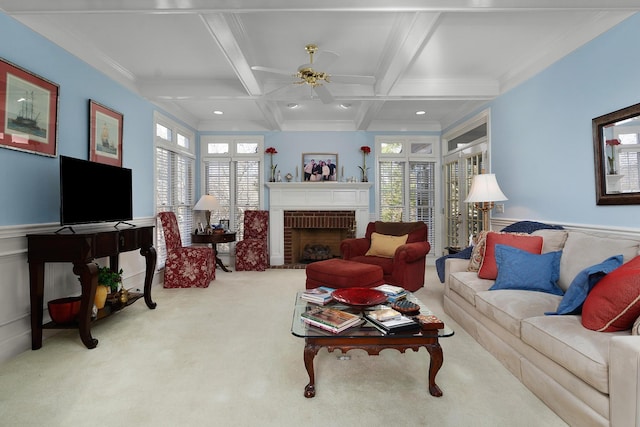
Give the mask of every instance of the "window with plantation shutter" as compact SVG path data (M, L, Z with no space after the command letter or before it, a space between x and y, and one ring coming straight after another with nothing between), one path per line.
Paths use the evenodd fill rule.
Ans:
M475 235L481 230L483 222L483 212L475 208L474 204L464 202L470 189L473 176L488 170L485 157L488 150L488 112L484 112L442 137L442 145L445 152L444 157L444 225L445 247L456 248L464 248L468 246L470 238Z
M438 233L438 191L436 171L438 167L436 155L438 138L432 137L416 136L404 137L382 136L376 137L377 169L376 185L378 197L376 201L378 217L381 221L406 222L421 221L428 225L428 240L434 250L439 240ZM435 256L431 252L428 256Z
M640 145L636 144L631 145L621 145L618 151L619 174L623 176L620 181L620 191L624 193L629 192L640 192Z
M194 228L193 219L194 190L195 184L194 175L195 161L190 142L194 136L176 124L160 115L156 115L155 154L155 185L156 212L170 211L175 213L180 230L183 245L190 245L191 232ZM164 266L166 255L164 236L159 220L156 226L156 237L157 263L159 267Z
M204 173L203 191L207 194L213 194L219 201L221 206L219 210L212 213L212 223L218 223L220 219L229 219L231 229L236 231L236 241L243 240L243 220L245 211L262 209L262 190L263 186L262 161L264 151L262 136L203 136L201 142L202 162ZM231 253L233 244L218 244L217 248L220 253Z

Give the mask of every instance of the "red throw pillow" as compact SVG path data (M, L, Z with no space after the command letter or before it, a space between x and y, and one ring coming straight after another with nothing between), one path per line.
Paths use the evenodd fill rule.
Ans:
M486 244L484 257L478 274L479 278L496 280L497 274L497 266L495 258L495 244L501 244L517 248L533 254L541 254L543 242L542 236L519 235L507 233L488 232L486 240Z
M640 315L640 256L637 256L627 263L622 265L608 274L597 283L588 295L584 303L582 311L582 323L585 328L602 332L611 332L629 330Z

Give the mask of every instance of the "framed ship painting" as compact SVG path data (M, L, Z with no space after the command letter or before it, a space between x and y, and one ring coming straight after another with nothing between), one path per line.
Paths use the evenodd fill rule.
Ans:
M59 91L58 85L5 60L0 57L0 146L6 148L53 157L57 154L57 114Z
M89 143L89 159L92 161L122 167L122 146L123 124L123 115L111 109L92 100L89 100L89 128L90 132Z

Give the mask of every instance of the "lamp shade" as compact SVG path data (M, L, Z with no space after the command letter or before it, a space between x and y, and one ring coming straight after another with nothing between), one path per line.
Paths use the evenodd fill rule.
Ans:
M508 200L501 190L496 179L495 174L479 174L473 176L471 188L467 197L464 201L468 203L475 202L491 202Z
M221 205L215 196L206 194L200 198L196 204L193 209L203 211L210 211L218 209Z

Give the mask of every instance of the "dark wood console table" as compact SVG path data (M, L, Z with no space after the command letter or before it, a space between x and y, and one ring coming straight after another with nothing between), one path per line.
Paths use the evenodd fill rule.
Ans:
M92 261L97 258L108 257L111 270L118 271L119 253L140 249L140 254L145 257L146 267L143 296L147 306L154 310L157 304L151 300L151 287L156 264L156 252L153 246L153 226L144 226L125 229L102 229L75 233L68 231L58 233L32 234L27 235L28 243L28 255L30 282L31 319L32 337L32 349L36 350L42 347L42 329L53 329L68 328L68 325L59 325L52 322L43 325L44 283L45 262L69 262L73 264L73 273L79 276L81 287L81 305L77 323L70 327L78 327L80 337L84 345L90 349L97 347L98 340L92 337L90 329L92 310L97 284L98 266ZM99 314L97 318L102 318L123 307L115 307L114 309ZM138 294L133 296L125 306L134 302L143 295Z
M196 234L192 234L191 239L192 243L200 243L211 244L214 256L216 263L223 271L227 272L231 272L231 270L227 269L217 254L217 250L216 245L219 243L228 243L236 241L236 232L224 232L226 233Z

